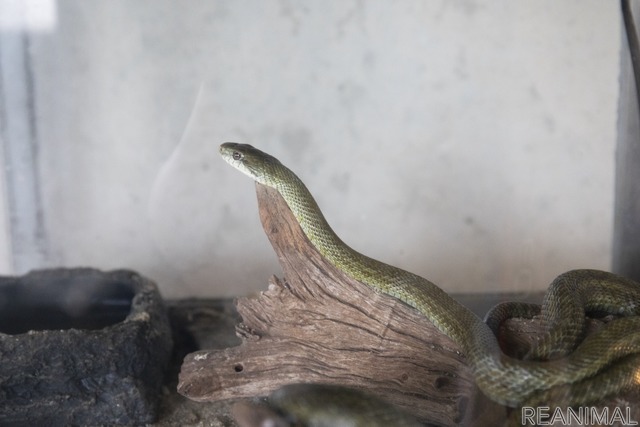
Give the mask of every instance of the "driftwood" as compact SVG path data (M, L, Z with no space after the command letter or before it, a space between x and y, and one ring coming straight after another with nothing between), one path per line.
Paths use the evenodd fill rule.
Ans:
M282 198L273 190L257 184L260 217L264 228L280 260L285 279L272 278L267 291L261 293L257 299L241 298L237 301L237 309L243 320L235 329L243 341L240 346L219 350L203 350L186 355L180 374L178 392L195 401L216 401L267 395L283 385L295 383L329 383L364 388L426 421L439 425L500 425L507 415L507 409L489 401L475 387L471 372L459 347L414 309L394 298L374 291L366 285L351 279L328 263L308 241ZM512 320L504 323L509 335L521 338L504 340L510 347L529 344L543 330L540 321Z

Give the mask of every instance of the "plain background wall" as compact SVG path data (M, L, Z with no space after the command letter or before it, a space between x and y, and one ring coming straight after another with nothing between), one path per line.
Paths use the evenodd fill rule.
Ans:
M556 275L573 268L609 268L610 263L621 21L618 3L606 0L446 1L220 1L196 2L100 0L54 2L52 25L26 32L27 77L32 85L35 158L43 247L38 256L16 256L16 242L12 242L15 272L46 266L96 266L104 269L130 267L156 280L165 296L234 296L265 288L269 275L279 273L278 263L260 226L252 182L218 158L218 145L226 140L250 143L279 158L305 181L339 235L356 249L429 278L449 292L523 291L544 289ZM16 34L4 24L0 38ZM17 216L9 226L21 225Z

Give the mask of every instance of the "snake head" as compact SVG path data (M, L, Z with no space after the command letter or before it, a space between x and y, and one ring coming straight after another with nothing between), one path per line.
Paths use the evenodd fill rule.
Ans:
M250 145L230 142L226 142L221 145L219 149L222 158L228 163L261 184L274 187L273 176L275 171L283 168L282 164L274 157L257 149Z

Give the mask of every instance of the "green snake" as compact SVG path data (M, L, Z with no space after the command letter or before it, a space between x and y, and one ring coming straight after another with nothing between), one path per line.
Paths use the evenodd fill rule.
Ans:
M533 350L530 359L554 359L550 360L522 360L504 355L493 331L497 326L488 324L427 279L368 257L351 248L340 239L328 224L312 195L296 175L272 156L246 144L225 143L220 146L221 156L230 164L259 183L277 190L286 202L307 238L325 259L348 276L365 284L380 292L394 297L413 307L429 319L437 328L460 346L472 370L476 384L487 397L501 404L516 407L536 398L551 389L568 389L571 393L569 404L583 404L640 384L640 284L620 276L596 270L576 270L560 275L552 284L543 302L542 314L547 326L547 333L537 349ZM584 338L584 314L592 311L611 313L622 317L607 323L602 330Z
M266 426L281 427L297 426L314 427L354 427L358 426L369 427L420 427L424 425L410 415L378 397L362 391L335 385L319 384L289 384L275 391L270 395L267 401L249 402L244 401L236 403L232 410L234 417L241 427L262 427Z

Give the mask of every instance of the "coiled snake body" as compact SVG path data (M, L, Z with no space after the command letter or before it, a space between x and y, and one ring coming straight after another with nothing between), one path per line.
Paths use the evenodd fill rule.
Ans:
M548 326L546 337L533 353L532 358L549 358L567 355L561 359L549 360L521 360L503 355L491 327L433 283L414 274L365 256L346 245L329 226L313 197L299 178L275 158L249 145L225 142L220 148L221 155L229 163L259 183L276 189L287 203L308 239L329 262L349 276L379 291L397 298L420 311L443 333L447 335L461 347L471 367L477 384L484 394L496 402L510 406L517 406L534 399L536 395L554 387L569 386L571 391L570 403L576 405L591 401L640 383L640 302L640 284L613 274L594 270L575 270L559 276L552 284L543 304L542 313ZM600 331L583 340L585 311L602 311L625 316L610 322Z

